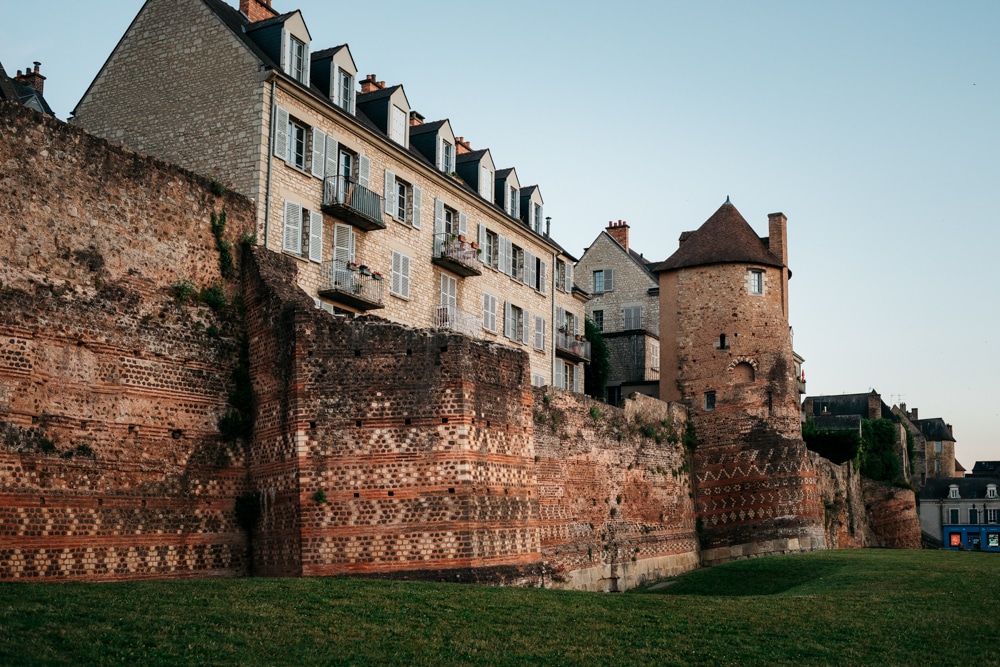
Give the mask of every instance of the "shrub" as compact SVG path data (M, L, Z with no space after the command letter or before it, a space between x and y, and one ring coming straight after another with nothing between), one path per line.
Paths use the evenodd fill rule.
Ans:
M177 300L182 301L190 298L196 293L197 289L193 283L187 280L179 280L172 284L171 288L171 292Z
M227 300L221 287L217 286L212 286L202 290L199 294L199 300L207 305L214 310L218 310L226 306Z

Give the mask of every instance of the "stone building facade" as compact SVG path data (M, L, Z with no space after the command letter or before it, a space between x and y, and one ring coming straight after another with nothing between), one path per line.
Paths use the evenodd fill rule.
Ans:
M825 548L823 512L816 472L801 436L800 409L788 318L788 277L785 218L780 212L769 216L769 236L761 240L729 200L696 231L681 234L679 249L655 269L659 275L661 356L660 399L690 406L699 441L694 460L696 513L702 522L703 563L709 564L753 554Z
M623 221L611 222L584 252L576 267L577 280L593 296L586 306L587 316L602 333L608 348L610 366L606 397L610 404L619 405L624 397L636 392L655 397L659 396L660 349L659 328L659 287L657 275L650 270L654 264L629 247L629 225Z
M73 122L99 136L182 165L257 201L257 242L296 259L299 284L322 308L348 317L368 312L409 326L443 328L518 347L529 353L532 383L582 390L582 365L589 357L588 344L581 340L584 294L573 288L572 257L548 234L537 185L522 189L513 169L496 169L487 151L473 151L469 142L454 135L449 121L426 122L411 106L402 85L388 86L371 75L359 82L358 69L347 45L317 51L301 12L279 14L267 0L241 0L239 11L220 0L148 0L76 107Z
M906 403L893 408L893 412L912 434L914 442L914 459L912 469L913 483L919 487L923 486L928 480L956 478L960 476L958 469L960 465L956 458L956 443L953 433L953 427L941 418L919 419L917 407L907 410Z

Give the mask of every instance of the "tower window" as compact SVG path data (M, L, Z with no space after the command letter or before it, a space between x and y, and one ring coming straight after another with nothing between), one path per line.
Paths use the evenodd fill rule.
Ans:
M763 295L763 270L751 269L748 273L748 292L752 295Z
M704 393L704 411L712 411L715 409L716 401L716 391L710 391Z

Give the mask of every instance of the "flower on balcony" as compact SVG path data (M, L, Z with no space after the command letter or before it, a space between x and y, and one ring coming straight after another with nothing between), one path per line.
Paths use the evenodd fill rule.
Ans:
M383 280L384 278L383 274L377 271L373 271L372 274L372 278L375 280Z
M358 264L352 261L348 261L347 264L347 269L353 271L357 271L359 267L358 268Z
M371 269L366 265L362 264L358 268L361 274L364 275L368 276L372 275Z

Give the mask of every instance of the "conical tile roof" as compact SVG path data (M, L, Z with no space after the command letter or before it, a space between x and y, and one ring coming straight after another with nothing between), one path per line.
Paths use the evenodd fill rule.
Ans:
M684 234L686 238L675 253L655 268L656 273L694 266L725 263L745 263L779 267L783 266L781 260L771 252L738 211L728 200L696 231Z

